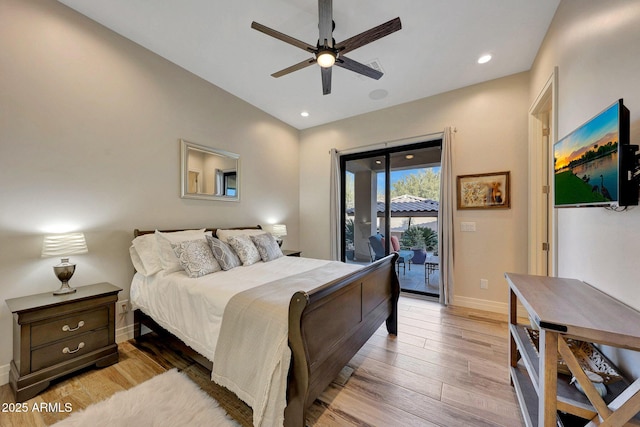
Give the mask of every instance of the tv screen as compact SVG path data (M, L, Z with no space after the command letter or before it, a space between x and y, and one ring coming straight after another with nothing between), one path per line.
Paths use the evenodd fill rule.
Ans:
M634 201L628 174L629 157L636 154L629 151L629 113L621 99L616 102L557 142L554 146L554 187L556 207L587 206L616 206L637 205L637 189Z

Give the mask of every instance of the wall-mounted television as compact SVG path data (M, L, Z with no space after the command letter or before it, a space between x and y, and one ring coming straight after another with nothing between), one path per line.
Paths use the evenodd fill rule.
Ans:
M633 175L636 165L636 152L639 146L630 144L630 115L628 110L620 99L554 144L554 183L555 207L573 207L608 206L612 207L638 205L638 184Z

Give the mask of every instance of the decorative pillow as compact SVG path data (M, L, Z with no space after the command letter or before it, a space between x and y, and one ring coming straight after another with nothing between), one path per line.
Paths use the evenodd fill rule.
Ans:
M245 235L238 235L229 238L228 243L233 249L241 260L243 265L246 266L251 265L259 261L261 261L261 257L256 247L249 236Z
M161 232L157 230L155 231L157 252L162 265L163 270L167 273L183 270L171 246L172 243L178 243L184 241L200 239L205 240L205 229L200 229L198 230L188 230L176 232Z
M146 234L137 237L132 241L132 245L129 250L132 262L137 272L138 272L146 276L154 274L162 269L162 264L157 252L156 243L156 238L154 234Z
M217 238L226 243L228 243L229 238L236 236L243 235L250 236L255 235L266 234L266 231L261 229L217 229L216 234Z
M400 251L400 246L399 241L397 236L391 236L391 242L392 250L395 251Z
M251 239L258 251L262 260L263 261L267 262L278 258L284 256L281 249L276 240L274 236L268 233L260 234L261 235L250 236Z
M398 238L395 236L391 236L391 251L396 251L396 252L400 251L400 246ZM381 243L384 248L385 246L385 239L383 236L381 239Z
M218 262L221 268L226 271L241 265L240 259L238 257L228 245L220 240L211 236L206 236L207 241L215 258Z
M221 266L214 257L211 249L207 241L203 239L184 241L177 243L172 243L171 245L182 267L189 277L194 278L200 277L221 270Z

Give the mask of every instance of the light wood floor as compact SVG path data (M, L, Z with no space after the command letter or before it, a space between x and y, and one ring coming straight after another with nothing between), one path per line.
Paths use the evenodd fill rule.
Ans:
M508 335L505 316L458 308L443 308L436 303L407 297L400 297L399 337L388 336L382 327L349 363L354 372L345 385L331 384L309 410L308 424L315 426L499 426L518 427L523 425L513 389L509 384L507 351ZM71 403L75 412L118 391L127 389L173 367L185 372L206 391L220 402L227 412L245 426L251 426L251 410L228 391L209 381L209 373L180 352L166 349L166 340L154 334L141 342L127 342L119 344L120 362L107 368L89 370L56 383L38 396L26 402L30 408L39 403ZM67 413L30 412L24 413L0 413L0 426L46 426L69 415ZM9 386L0 386L0 402L14 402Z

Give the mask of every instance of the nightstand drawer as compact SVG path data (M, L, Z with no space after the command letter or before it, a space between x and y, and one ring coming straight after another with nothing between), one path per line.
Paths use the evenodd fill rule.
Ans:
M93 331L90 333L80 335L39 348L31 352L31 370L34 371L60 363L69 360L105 346L109 345L109 329L105 328Z
M9 381L16 402L22 402L32 398L49 386L51 381L89 366L102 367L116 363L119 357L115 337L115 304L121 289L109 283L104 282L75 288L75 292L63 295L55 295L49 292L8 299L6 303L13 315L13 359L10 366Z
M109 312L107 307L102 307L95 310L89 310L61 318L34 323L31 328L31 347L33 348L62 339L70 338L77 335L85 333L94 329L108 326L109 322Z

